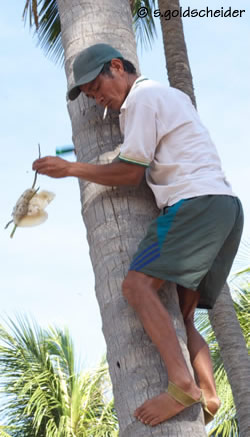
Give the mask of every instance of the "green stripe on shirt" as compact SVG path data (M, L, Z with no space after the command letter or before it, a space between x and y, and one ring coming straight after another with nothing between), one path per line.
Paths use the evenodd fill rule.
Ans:
M136 164L141 165L147 167L149 167L150 163L143 162L135 159L134 158L130 158L123 155L119 155L119 159L127 162Z

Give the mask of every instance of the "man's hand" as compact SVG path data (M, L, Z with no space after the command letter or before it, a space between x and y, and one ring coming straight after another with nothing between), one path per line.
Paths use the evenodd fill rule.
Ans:
M42 158L38 159L33 162L32 169L36 171L40 174L48 175L49 176L55 178L60 178L64 177L69 176L69 168L71 163L70 162L58 157L49 156Z

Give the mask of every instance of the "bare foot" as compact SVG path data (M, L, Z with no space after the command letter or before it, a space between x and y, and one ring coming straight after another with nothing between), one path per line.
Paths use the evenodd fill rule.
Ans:
M166 392L159 395L150 400L148 400L141 406L135 410L134 415L136 418L146 425L155 426L173 417L179 413L186 408L186 407L181 404L174 399Z

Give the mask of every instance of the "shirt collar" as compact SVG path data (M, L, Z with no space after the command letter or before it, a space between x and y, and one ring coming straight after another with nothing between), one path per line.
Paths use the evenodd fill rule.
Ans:
M127 100L128 98L134 90L138 87L140 83L146 80L148 80L148 78L142 75L138 77L133 84L129 92L129 93L123 103L120 109L121 110L126 108Z

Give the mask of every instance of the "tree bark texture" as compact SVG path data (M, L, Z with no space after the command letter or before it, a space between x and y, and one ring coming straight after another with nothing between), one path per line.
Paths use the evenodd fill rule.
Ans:
M241 330L235 311L229 288L226 283L217 300L213 310L209 311L209 318L219 344L221 354L223 362L232 390L236 408L241 437L250 437L250 431L250 361L244 337Z
M158 213L153 196L144 181L138 189L107 187L79 180L80 187L83 219L86 227L96 285L96 293L102 318L104 335L107 345L107 356L113 388L116 410L118 415L120 430L120 437L146 437L150 436L181 437L201 437L206 435L201 407L198 403L167 422L154 428L143 425L133 417L134 410L146 400L166 390L168 382L165 367L156 349L145 333L137 317L122 296L121 285L128 269L131 258L137 247L138 243L145 234L149 223ZM85 0L57 0L60 15L65 56L65 67L69 88L72 83L72 63L77 53L87 46L101 42L109 43L121 51L127 59L138 65L129 1L125 0L98 0L94 2ZM119 152L118 145L122 142L117 113L109 111L104 123L102 119L103 109L81 95L76 101L67 103L72 124L73 140L79 161L101 164L111 162L116 158ZM179 308L176 290L174 284L167 284L161 295L170 312L186 359L191 370L187 348L185 330Z
M184 36L182 20L180 16L170 18L166 20L164 15L161 19L161 25L166 61L166 65L170 86L177 88L189 95L195 107L196 107L196 101L194 91L193 81L188 57L186 44ZM179 0L158 0L158 6L163 16L166 11L180 10L180 4Z

